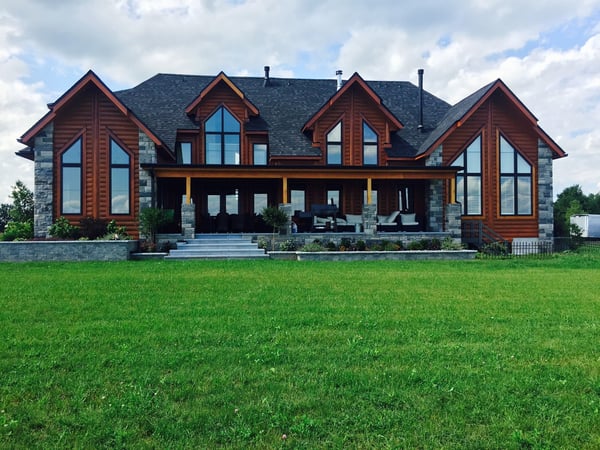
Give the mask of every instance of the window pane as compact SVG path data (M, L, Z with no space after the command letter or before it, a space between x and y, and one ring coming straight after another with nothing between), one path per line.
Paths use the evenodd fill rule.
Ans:
M238 165L240 162L240 157L239 148L240 150L239 139L240 139L239 135L224 135L225 139L225 164L229 164Z
M467 182L467 214L474 215L481 215L481 177L477 176L468 176L466 180Z
M513 215L515 210L514 185L514 177L501 177L501 214L506 215Z
M266 193L254 193L254 213L259 214L262 210L268 206L268 194Z
M341 164L341 145L337 144L328 144L327 147L327 163L330 164Z
M205 131L208 132L221 132L222 128L221 109L218 109L205 123Z
M377 135L372 128L369 127L366 122L363 121L363 142L367 143L377 143L378 139Z
M62 212L65 214L77 214L81 212L81 169L78 167L63 167L62 174Z
M521 155L517 153L517 172L520 174L530 174L531 172L531 166Z
M464 152L458 156L452 164L453 166L464 167Z
M340 206L339 201L340 195L340 191L338 190L328 190L327 193L327 203L331 204L332 203L337 206L339 207Z
M500 169L501 173L514 173L514 149L505 139L501 137L500 140Z
M290 196L292 208L292 211L297 211L295 210L304 211L305 209L305 192L302 190L291 190Z
M221 164L221 134L206 134L206 164Z
M111 214L129 214L129 168L111 168Z
M207 211L210 216L216 216L220 211L220 195L210 194L208 195L207 196Z
M253 148L254 150L254 165L266 165L267 163L267 145L265 144L254 144Z
M129 165L129 155L113 140L111 140L111 165L122 164Z
M462 205L462 214L466 214L464 193L465 191L464 176L460 175L456 177L456 201Z
M181 151L180 159L181 157L180 163L183 164L191 164L191 154L192 144L189 142L184 142L180 143L180 153Z
M226 212L230 214L238 214L239 212L239 197L237 189L234 194L227 194L226 197Z
M327 135L327 142L340 142L342 141L341 132L341 122L339 122Z
M81 138L75 142L64 152L62 156L62 160L63 164L81 164Z
M231 132L238 133L240 130L240 124L230 112L225 108L221 108L223 112L223 132Z
M468 173L481 173L481 138L477 137L473 143L467 148L467 152L466 169Z
M517 183L518 185L518 214L524 215L528 215L532 214L532 207L531 184L531 177L518 177Z
M366 165L376 165L377 163L377 145L367 144L366 143L363 147L363 164Z

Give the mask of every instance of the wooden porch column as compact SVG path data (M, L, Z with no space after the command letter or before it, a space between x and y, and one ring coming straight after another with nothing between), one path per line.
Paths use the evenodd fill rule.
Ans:
M366 203L368 204L372 204L372 178L367 178L367 199Z
M282 190L283 188L282 197L282 202L283 204L287 204L288 202L288 179L287 177L283 177L282 182Z
M186 178L186 204L191 204L191 178L192 177L188 176Z
M451 204L455 204L456 202L456 179L454 178L450 178L450 199L449 203Z

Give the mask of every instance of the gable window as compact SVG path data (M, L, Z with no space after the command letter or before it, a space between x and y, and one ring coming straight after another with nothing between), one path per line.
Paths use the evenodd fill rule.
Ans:
M115 141L111 138L110 143L110 194L111 214L130 214L130 155Z
M456 159L452 165L460 166L464 169L457 173L456 178L456 201L462 204L462 211L463 215L482 215L482 182L481 159L481 136L478 136Z
M532 167L525 159L507 140L500 136L500 193L501 215L532 215Z
M254 144L253 147L253 161L254 165L266 165L267 163L267 144Z
M378 137L374 130L363 120L363 165L377 165L378 161Z
M327 135L327 164L334 165L341 165L342 161L342 122L340 121Z
M178 164L188 165L192 163L192 142L178 142L176 146L177 150L177 160Z
M80 136L61 156L61 208L62 214L81 214L82 194L82 139Z
M213 115L209 117L205 123L206 164L227 165L240 165L240 124L230 112L224 107L220 107Z

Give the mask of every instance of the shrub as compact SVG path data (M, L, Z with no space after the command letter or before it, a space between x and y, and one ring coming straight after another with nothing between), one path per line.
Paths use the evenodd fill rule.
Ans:
M356 243L356 250L359 251L365 251L366 249L366 245L365 241L361 240L358 240Z
M125 226L118 226L114 219L107 224L106 230L107 234L101 238L107 240L126 240L131 239L127 233Z
M71 224L65 217L61 216L49 227L48 231L50 236L61 239L76 239L79 235L79 228Z
M107 234L107 221L102 219L97 219L89 217L80 220L80 225L81 235L87 239L94 240L104 236Z
M510 252L508 244L505 242L491 242L493 243L486 244L481 247L480 252L485 255L492 256L508 256Z
M6 226L4 232L1 236L3 241L25 240L33 238L33 226L31 222L9 222Z
M408 243L407 249L410 250L414 251L417 250L424 250L425 248L424 244L422 240L416 240Z
M279 244L281 245L278 248L282 251L296 251L298 247L298 246L297 242L293 239L289 239Z
M300 251L307 252L321 252L326 251L326 248L318 241L314 241L311 243L305 244L300 250Z
M396 243L390 241L386 241L382 243L382 250L385 251L397 251L401 249Z
M455 242L451 237L447 237L442 241L441 248L444 250L461 250L463 249L463 245L459 242Z
M159 227L173 221L173 210L165 210L158 208L144 208L140 214L140 225L142 233L146 238L149 241L150 247L156 247L156 234Z

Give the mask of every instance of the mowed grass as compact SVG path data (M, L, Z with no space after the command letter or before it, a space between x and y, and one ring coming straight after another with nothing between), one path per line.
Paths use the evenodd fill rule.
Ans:
M275 261L72 263L0 264L0 448L547 448L600 448L600 257L565 256L541 261L303 263Z

